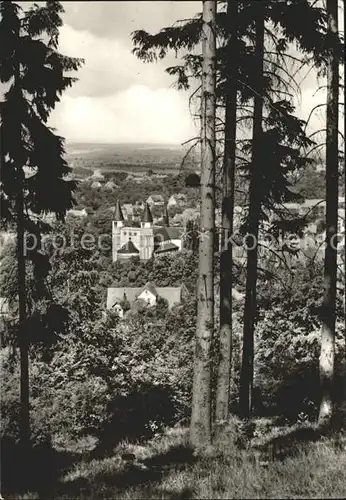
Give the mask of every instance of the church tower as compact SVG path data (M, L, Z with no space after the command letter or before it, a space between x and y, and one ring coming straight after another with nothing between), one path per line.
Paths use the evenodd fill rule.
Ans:
M163 223L165 227L169 227L169 217L167 205L166 205L164 210L163 219Z
M142 222L141 220L141 227L144 228L149 228L153 227L153 219L148 203L146 203L145 206Z
M112 246L113 258L113 262L118 260L117 252L121 245L121 232L124 225L124 217L121 208L119 200L118 199L115 210L114 219L112 223Z
M126 224L121 208L120 202L118 200L115 209L114 219L112 222L112 248L113 262L120 260L125 261L135 256L145 261L150 259L153 255L154 251L154 237L153 218L148 204L146 204L144 213L140 228L136 227L131 227Z
M141 229L140 255L140 260L148 260L152 257L154 250L154 237L153 222L153 218L148 204L146 202L142 221L141 222Z
M124 217L121 208L119 200L117 200L117 202L115 212L114 220L116 223L116 227L123 227L124 225Z

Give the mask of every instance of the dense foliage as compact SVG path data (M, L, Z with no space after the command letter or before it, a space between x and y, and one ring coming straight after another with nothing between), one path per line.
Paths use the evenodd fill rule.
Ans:
M110 257L91 249L75 248L54 249L47 238L46 250L50 256L51 269L46 278L46 286L54 291L54 304L60 307L58 317L67 319L57 328L58 335L49 338L46 322L43 336L33 339L30 351L31 405L34 442L50 439L61 445L83 435L93 435L105 445L126 436L146 436L156 432L164 425L172 424L189 417L196 309L195 293L197 257L191 250L142 263L134 260L123 264L112 263ZM306 417L314 415L319 396L318 368L321 290L322 269L320 264L308 266L298 263L296 270L290 273L284 268L275 268L259 277L259 315L256 333L256 408L259 413L279 413L295 420L302 411ZM105 309L106 286L143 286L148 280L159 286L177 286L184 282L191 293L186 300L169 311L164 302L151 309L140 306L130 307L123 322ZM12 338L5 335L2 353L2 434L17 440L18 434L19 369ZM237 301L234 306L234 328L232 405L236 411L241 351L241 317L244 303ZM1 263L4 274L3 295L10 296L15 268L14 254L10 245L2 255ZM343 371L342 323L344 319L340 296L338 315L338 374ZM70 218L65 226L56 225L55 231L68 237L72 230L77 234L83 234L83 222ZM236 266L235 281L239 290L244 291L244 272ZM262 255L261 267L270 269L270 259ZM41 319L46 318L47 308L43 308Z

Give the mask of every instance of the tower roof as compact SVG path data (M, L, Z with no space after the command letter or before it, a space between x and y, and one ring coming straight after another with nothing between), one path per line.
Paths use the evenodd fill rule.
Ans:
M146 203L145 206L143 218L142 222L146 222L153 223L153 219L148 203Z
M164 241L160 243L158 247L155 251L155 254L160 253L170 252L179 250L178 246L176 245L171 241Z
M115 212L115 216L114 216L116 221L124 221L124 217L122 212L119 200L117 200L117 202Z
M153 294L153 295L158 296L158 294L155 287L153 283L149 282L148 282L143 289L143 291L147 290L148 291Z
M164 226L169 227L169 216L168 212L167 205L166 205L164 210L163 219Z

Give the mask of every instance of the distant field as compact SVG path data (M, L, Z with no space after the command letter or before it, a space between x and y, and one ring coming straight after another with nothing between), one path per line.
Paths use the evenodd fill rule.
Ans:
M71 167L75 168L77 172L83 176L89 175L93 170L98 169L105 172L116 171L125 171L129 173L142 174L146 172L150 169L154 172L159 173L174 173L178 171L180 167L187 150L187 148L182 146L139 144L103 144L81 143L69 143L66 147L66 157ZM185 168L192 169L197 169L197 151L195 154L191 153L184 163Z

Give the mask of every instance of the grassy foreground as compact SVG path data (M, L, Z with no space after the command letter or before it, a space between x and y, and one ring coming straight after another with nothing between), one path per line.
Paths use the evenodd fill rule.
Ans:
M263 498L346 498L346 435L338 433L327 438L316 437L314 430L308 427L289 431L271 429L265 436L253 439L250 447L248 442L240 440L231 426L203 456L195 456L187 444L187 430L180 428L168 430L163 436L158 436L143 445L124 442L105 456L89 451L76 450L70 463L61 460L59 473L55 476L42 469L37 477L37 482L29 491L20 493L13 490L2 493L4 499L96 499L162 499Z

